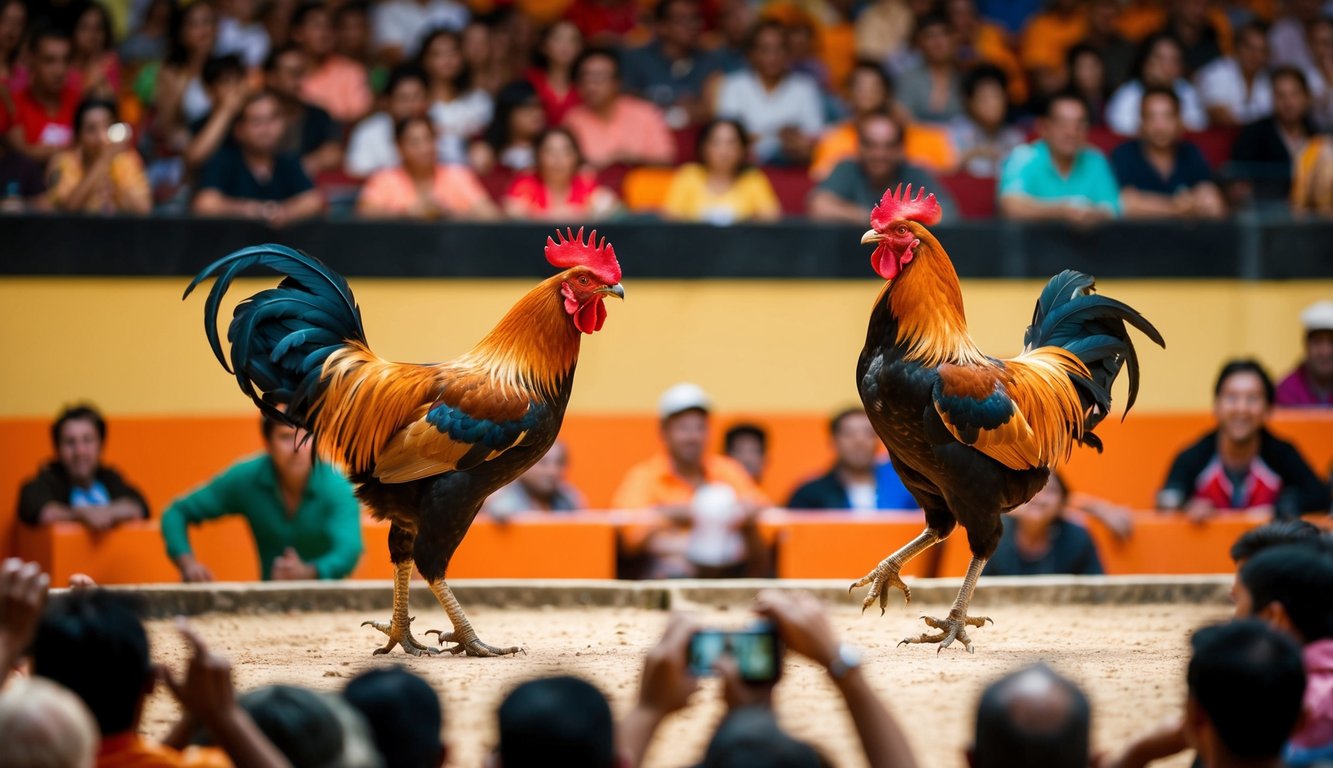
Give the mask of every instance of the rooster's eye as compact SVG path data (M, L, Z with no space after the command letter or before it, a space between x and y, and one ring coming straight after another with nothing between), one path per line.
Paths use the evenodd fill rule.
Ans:
M908 233L908 228L904 225L899 225L897 228L897 233L900 235L904 235Z
M580 276L579 279L579 283L582 285L586 285L589 283L589 279L585 276Z

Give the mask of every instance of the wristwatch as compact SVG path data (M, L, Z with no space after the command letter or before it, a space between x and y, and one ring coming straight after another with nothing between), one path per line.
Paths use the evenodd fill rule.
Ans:
M841 680L851 671L860 667L862 659L861 651L856 647L846 643L839 643L835 656L828 668L829 675L837 680Z

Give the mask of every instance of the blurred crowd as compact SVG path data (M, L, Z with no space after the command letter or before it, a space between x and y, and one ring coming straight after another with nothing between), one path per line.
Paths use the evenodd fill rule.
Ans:
M1090 223L1117 217L1218 218L1240 210L1333 214L1333 21L1321 0L461 0L191 0L2 0L0 13L0 211L51 210L93 213L179 212L260 219L275 225L326 214L419 219L491 220L503 217L571 221L640 214L719 224L792 215L861 223L886 187L904 181L928 185L951 214Z

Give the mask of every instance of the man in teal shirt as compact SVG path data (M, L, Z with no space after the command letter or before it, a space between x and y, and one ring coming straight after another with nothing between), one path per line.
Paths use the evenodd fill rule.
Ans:
M170 504L159 523L168 553L187 583L213 580L210 569L194 557L189 543L188 526L232 514L244 516L252 529L264 580L345 578L354 568L362 552L360 509L350 484L331 464L313 462L311 443L303 432L265 417L262 426L266 447L264 454L238 462L200 488Z
M1090 224L1118 217L1121 211L1119 185L1107 160L1098 150L1087 145L1088 123L1088 107L1077 95L1063 92L1052 97L1039 124L1041 139L1014 149L1003 164L998 189L1000 210L1005 217L1017 220L1062 220L1072 224Z

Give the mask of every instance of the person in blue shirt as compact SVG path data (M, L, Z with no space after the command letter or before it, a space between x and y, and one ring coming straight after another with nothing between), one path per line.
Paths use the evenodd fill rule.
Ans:
M882 510L919 509L918 504L903 485L890 461L876 461L882 445L863 409L850 408L836 414L829 422L830 434L836 458L834 465L829 472L798 487L787 503L788 509L851 510L861 512L876 512Z
M1040 140L1017 147L1003 163L998 187L999 209L1005 217L1017 220L1056 220L1081 225L1088 225L1118 217L1121 212L1119 187L1109 164L1101 152L1087 144L1089 121L1088 109L1082 98L1071 92L1062 92L1051 97L1038 124Z
M1226 207L1206 160L1197 146L1183 139L1179 97L1173 90L1166 88L1149 88L1141 99L1140 138L1120 145L1111 152L1111 162L1120 186L1125 217L1162 218L1222 218L1226 213Z

